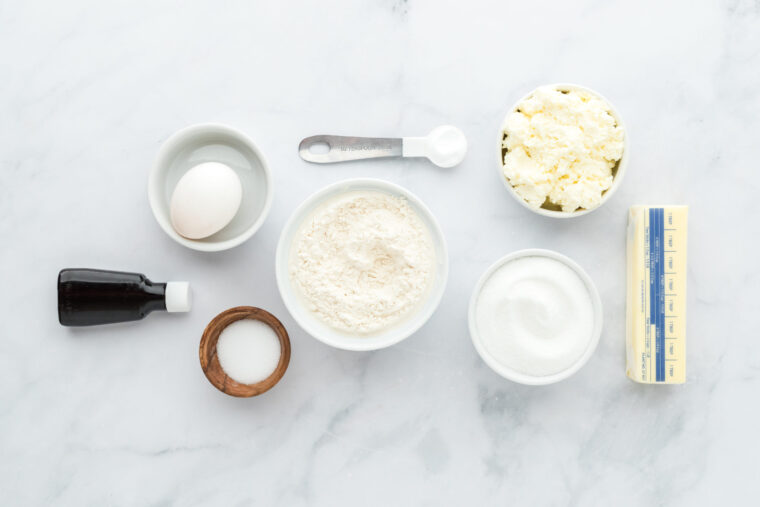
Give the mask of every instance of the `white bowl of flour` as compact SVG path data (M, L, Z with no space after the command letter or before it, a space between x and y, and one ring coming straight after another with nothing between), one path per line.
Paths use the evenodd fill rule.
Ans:
M312 195L295 210L282 232L276 254L276 272L278 287L286 307L299 325L318 340L335 347L348 350L375 350L398 343L415 332L432 316L443 295L448 275L448 254L442 232L432 213L419 199L403 187L378 179L349 179L330 185Z
M470 302L468 318L471 338L478 353L487 365L503 377L522 384L539 385L555 383L575 373L588 361L598 345L602 327L602 304L594 283L581 267L565 256L549 250L529 249L509 254L492 265L484 274L476 285Z

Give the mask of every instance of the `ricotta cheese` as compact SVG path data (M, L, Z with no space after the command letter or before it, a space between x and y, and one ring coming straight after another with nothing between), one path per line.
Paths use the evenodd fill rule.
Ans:
M539 208L547 202L560 206L564 212L572 212L579 208L592 209L600 204L603 192L612 186L613 179L612 170L622 156L624 145L624 132L611 113L611 108L605 101L587 92L578 90L559 90L553 87L539 87L507 116L502 131L503 137L502 146L506 151L503 162L503 173L517 193L533 208Z

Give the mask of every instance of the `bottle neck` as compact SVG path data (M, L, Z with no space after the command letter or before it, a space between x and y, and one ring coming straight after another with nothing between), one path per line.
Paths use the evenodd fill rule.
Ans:
M143 306L145 313L159 310L164 311L166 310L165 294L166 292L166 283L155 283L148 280L143 281L143 291L146 296L146 300Z

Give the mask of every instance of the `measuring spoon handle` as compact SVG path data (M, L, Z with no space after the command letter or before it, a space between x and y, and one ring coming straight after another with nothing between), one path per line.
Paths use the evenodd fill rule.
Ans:
M299 154L303 160L315 163L329 163L372 158L395 157L402 157L402 138L382 138L360 137L325 135L317 135L303 139L299 145ZM312 146L326 143L328 151L324 153L316 153L311 151Z

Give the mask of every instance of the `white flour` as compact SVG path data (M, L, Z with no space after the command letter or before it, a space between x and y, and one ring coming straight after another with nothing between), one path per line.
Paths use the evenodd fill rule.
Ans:
M290 261L291 278L309 307L319 318L332 327L349 332L372 333L398 322L420 303L430 287L435 270L435 254L430 232L417 214L404 199L376 191L352 191L330 200L318 207L305 221L295 238Z

